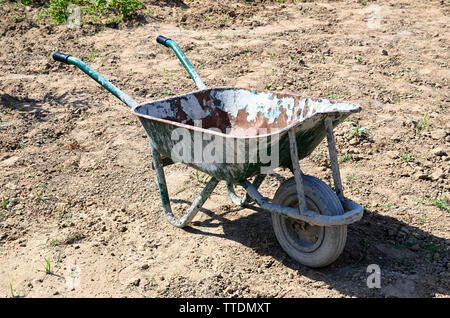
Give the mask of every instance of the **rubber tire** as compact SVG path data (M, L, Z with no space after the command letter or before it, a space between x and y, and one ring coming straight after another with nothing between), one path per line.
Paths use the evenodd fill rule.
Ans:
M292 235L292 231L302 231L297 229L288 229L289 224L293 219L276 213L272 213L272 223L275 234L280 245L286 253L298 262L309 267L316 268L327 266L336 260L342 252L345 246L347 235L347 225L337 226L317 227L321 232L321 243L314 251L308 252L303 251L295 246L291 241L300 242ZM302 175L302 177L307 208L324 215L342 215L344 211L339 199L333 190L321 180L309 175ZM273 202L287 206L298 207L298 200L295 179L292 177L281 184L274 196Z

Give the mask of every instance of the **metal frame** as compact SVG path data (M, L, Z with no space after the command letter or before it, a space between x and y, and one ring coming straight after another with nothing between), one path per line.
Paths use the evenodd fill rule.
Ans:
M349 199L344 197L337 158L332 123L332 119L328 118L325 121L325 126L327 133L327 139L335 190L343 206L345 213L341 215L333 216L322 215L307 209L302 179L302 174L299 163L297 146L294 128L289 130L290 148L291 158L299 203L299 208L293 208L270 202L259 193L258 188L264 180L265 175L257 175L252 183L246 180L240 182L240 184L246 191L246 195L242 198L237 197L232 183L226 182L228 194L233 203L242 206L248 204L252 198L262 209L272 213L276 213L311 224L321 226L335 226L351 224L361 219L363 215L363 210L362 206ZM211 194L219 182L216 178L212 177L199 196L195 199L190 207L185 213L182 218L176 218L172 212L164 172L159 153L152 147L153 162L156 173L156 179L160 193L163 208L166 219L173 225L177 227L184 227L188 225Z
M242 181L241 184L246 190L249 196L263 209L272 213L276 213L315 225L322 226L335 226L351 224L361 219L363 215L363 207L350 199L344 197L339 168L334 138L332 122L331 118L325 119L325 126L327 137L328 147L334 183L335 191L344 209L345 213L341 215L332 216L322 215L307 209L302 179L302 174L298 160L298 155L297 146L294 129L289 130L290 147L292 166L296 183L296 187L299 204L299 208L293 208L273 203L266 199L260 194L255 186L247 181Z
M192 220L198 212L205 202L210 196L217 185L219 181L213 177L211 179L204 188L200 195L194 200L189 208L185 213L182 218L175 217L172 211L170 201L169 194L167 188L164 171L161 163L160 154L150 145L152 152L153 162L156 174L156 182L157 182L163 209L166 219L173 225L181 228L187 226Z
M330 160L333 178L334 183L335 191L340 200L344 199L343 189L341 181L340 173L337 154L336 149L334 136L333 131L333 126L331 117L325 120L325 127L327 134L327 141Z
M231 201L237 205L241 206L245 206L253 201L250 196L246 193L243 198L239 198L236 194L234 190L234 186L231 182L226 182L227 192L229 197ZM252 184L257 190L264 180L266 176L267 175L260 174L255 177L255 178Z

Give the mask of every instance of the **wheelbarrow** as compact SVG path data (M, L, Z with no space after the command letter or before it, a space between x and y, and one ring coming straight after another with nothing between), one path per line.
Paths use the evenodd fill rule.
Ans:
M55 60L76 66L128 106L144 126L151 150L156 178L165 217L172 225L182 228L188 226L220 181L225 180L229 198L240 207L256 203L261 209L271 213L274 232L283 250L296 261L309 267L324 267L335 261L343 251L347 235L347 225L360 220L363 214L362 206L345 197L343 192L334 137L333 128L353 113L361 111L362 107L350 103L331 101L326 99L303 97L298 94L228 87L208 88L175 42L159 35L156 42L172 49L199 89L191 93L139 104L79 59L63 53L56 52L52 55ZM181 218L177 218L172 211L163 167L176 162L181 162L209 175L209 181ZM311 153L326 136L334 186L334 191L327 184L315 177L302 173L299 162ZM277 190L272 200L264 197L258 190L266 175L272 173L276 167L288 167L294 176L283 182ZM242 198L235 193L235 186L241 186L246 192Z

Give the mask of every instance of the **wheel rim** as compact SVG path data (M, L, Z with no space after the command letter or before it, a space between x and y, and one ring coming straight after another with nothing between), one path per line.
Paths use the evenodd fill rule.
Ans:
M287 217L281 217L281 225L284 231L287 241L296 249L305 253L309 253L313 252L319 248L324 240L325 228L321 226L317 226ZM298 200L296 194L289 197L289 200L285 200L289 203L288 206L296 208L298 207ZM318 208L313 201L306 197L306 204L308 209L320 213Z

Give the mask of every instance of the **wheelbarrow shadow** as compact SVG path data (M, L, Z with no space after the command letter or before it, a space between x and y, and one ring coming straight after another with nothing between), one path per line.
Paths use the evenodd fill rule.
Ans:
M52 106L68 108L72 110L75 113L92 106L92 102L88 102L88 98L84 99L68 100L68 93L64 93L58 96L48 92L42 99L22 98L6 94L0 94L0 107L4 112L17 111L23 119L32 120L39 122L42 122L48 120L49 111L42 107L44 103Z
M44 121L47 116L49 112L41 108L41 104L44 102L39 100L28 98L21 98L7 94L0 94L0 106L3 112L8 113L12 111L19 111L22 117L28 117L32 116L34 120L39 121Z
M447 261L448 255L446 239L432 234L392 217L365 210L362 220L346 227L348 234L345 249L339 258L329 266L319 269L313 269L303 266L292 259L283 251L274 234L272 227L270 214L257 207L249 206L245 208L259 212L231 220L227 218L227 214L243 209L239 207L234 208L220 214L204 209L199 210L209 216L208 220L192 221L191 226L185 229L189 233L213 236L235 241L252 249L261 256L270 256L285 266L297 272L298 276L306 276L313 280L320 281L347 296L366 297L431 297L437 294L450 295L449 265ZM381 271L380 282L380 288L369 284L368 281L373 281L373 271L367 269L370 264L378 265ZM223 234L211 233L206 229L220 226L223 230ZM270 261L264 270L269 272L272 265ZM189 203L183 200L173 200L182 203Z

